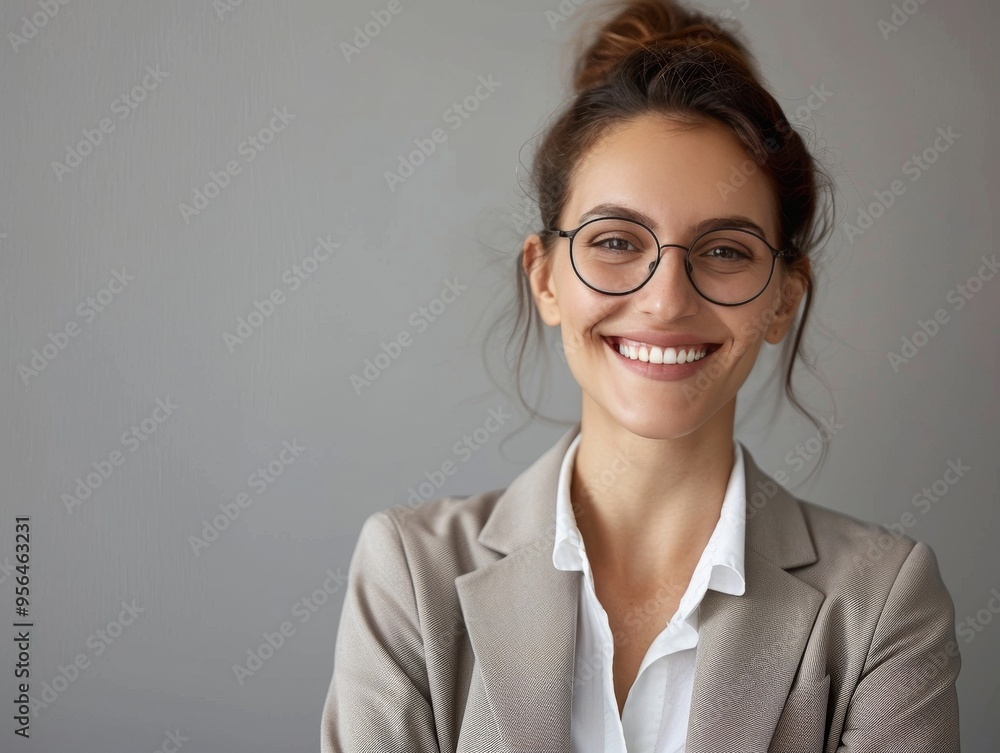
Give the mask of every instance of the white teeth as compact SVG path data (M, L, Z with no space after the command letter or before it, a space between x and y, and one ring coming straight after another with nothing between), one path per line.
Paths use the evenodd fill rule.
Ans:
M658 346L649 346L645 345L633 346L622 343L617 346L620 354L634 360L658 364L684 364L704 358L707 352L706 348L696 349L681 348L677 349L672 347L662 348Z

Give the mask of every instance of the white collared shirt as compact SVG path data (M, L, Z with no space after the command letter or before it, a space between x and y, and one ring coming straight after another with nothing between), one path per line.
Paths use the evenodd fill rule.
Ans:
M561 466L556 503L556 527L553 562L557 569L582 571L576 646L571 725L572 753L677 753L685 750L689 712L693 687L698 629L698 608L708 588L740 596L745 592L744 555L746 493L742 445L734 440L734 462L717 525L705 547L675 615L652 642L644 656L620 717L612 679L613 639L606 612L596 596L592 572L569 499L573 465L582 433L578 433L568 449Z

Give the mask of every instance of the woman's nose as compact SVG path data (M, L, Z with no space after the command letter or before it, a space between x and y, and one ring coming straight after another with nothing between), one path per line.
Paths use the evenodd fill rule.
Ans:
M664 321L670 319L693 313L697 310L699 295L693 286L686 272L686 249L670 246L662 247L659 261L650 279L637 291L633 294L637 308L654 314Z

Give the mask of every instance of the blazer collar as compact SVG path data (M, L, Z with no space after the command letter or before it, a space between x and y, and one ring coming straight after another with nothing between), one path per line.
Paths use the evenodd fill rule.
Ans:
M579 421L502 492L477 541L505 556L455 579L464 618L489 703L505 743L512 753L570 750L570 730L580 572L557 570L552 563L558 474L564 454L581 427ZM766 750L781 712L823 595L786 570L815 562L817 558L799 502L761 470L744 447L747 506L745 554L746 592L738 597L709 589L700 605L699 640L686 750L690 753Z

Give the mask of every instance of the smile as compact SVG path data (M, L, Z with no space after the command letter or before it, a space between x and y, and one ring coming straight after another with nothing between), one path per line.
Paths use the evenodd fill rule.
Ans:
M610 345L623 356L631 360L654 364L681 365L694 362L700 360L717 348L718 344L704 343L663 347L620 337L606 338Z

